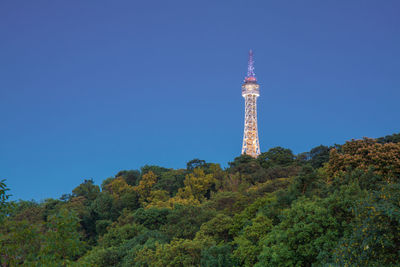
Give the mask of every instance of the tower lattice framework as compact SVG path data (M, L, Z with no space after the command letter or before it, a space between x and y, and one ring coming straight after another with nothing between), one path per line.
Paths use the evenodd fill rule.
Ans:
M242 154L246 154L253 157L257 157L260 153L259 139L258 137L257 114L257 99L259 96L259 85L256 78L254 70L254 64L253 53L251 49L249 52L248 70L247 75L242 86L242 95L245 100L245 111L244 132L242 150Z

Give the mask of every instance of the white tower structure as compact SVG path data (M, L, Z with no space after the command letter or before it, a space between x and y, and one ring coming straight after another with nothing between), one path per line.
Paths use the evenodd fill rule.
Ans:
M259 96L259 85L255 76L254 70L254 66L253 53L251 49L249 52L248 70L247 75L242 86L242 95L245 100L245 113L244 132L242 150L242 154L246 154L252 157L256 158L260 154L260 150L258 134L257 117L257 99Z

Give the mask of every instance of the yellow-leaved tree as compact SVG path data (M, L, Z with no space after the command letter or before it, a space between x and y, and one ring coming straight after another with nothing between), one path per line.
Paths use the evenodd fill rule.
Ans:
M387 143L383 144L379 143L374 139L369 138L365 138L361 140L353 140L345 143L340 150L336 149L331 149L329 163L327 167L327 172L332 178L337 176L349 169L360 169L366 171L372 167L374 172L385 177L386 181L390 183L396 182L396 181L400 175L400 143Z
M142 177L138 185L133 188L139 195L139 198L141 202L144 206L148 203L150 195L151 195L151 190L153 186L157 181L157 176L151 171L150 171L145 174Z
M126 183L126 182L122 177L118 177L114 179L111 182L106 185L104 189L113 196L114 199L118 199L123 195L128 193L132 193L134 191L134 187Z
M214 178L213 174L205 174L201 168L197 168L193 170L193 173L186 175L184 182L184 187L179 189L175 197L170 199L170 203L173 207L174 204L187 204L196 205L200 204L204 199L205 201L207 195L212 187L215 186L216 179Z

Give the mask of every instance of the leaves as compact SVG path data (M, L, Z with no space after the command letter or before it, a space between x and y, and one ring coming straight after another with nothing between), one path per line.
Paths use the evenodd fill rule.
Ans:
M378 143L375 139L365 138L362 140L353 140L343 145L340 151L337 149L331 149L328 171L329 174L332 178L340 176L340 174L350 169L360 169L366 171L371 168L378 174L385 178L387 182L391 183L398 182L400 177L400 143L383 143L385 144Z
M225 171L220 165L196 159L188 162L186 169L172 169L146 165L139 171L121 171L116 176L105 179L100 189L92 180L86 180L67 195L59 199L47 199L41 202L27 201L8 202L7 189L4 181L0 182L0 209L3 220L0 225L0 266L227 266L393 266L397 264L400 248L400 145L397 134L377 140L371 139L355 140L333 147L319 146L309 151L295 156L291 150L280 147L272 148L256 159L243 155L236 158Z

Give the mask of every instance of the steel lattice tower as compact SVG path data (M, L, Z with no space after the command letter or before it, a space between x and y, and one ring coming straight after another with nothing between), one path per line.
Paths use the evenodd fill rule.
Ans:
M245 99L245 113L244 132L242 150L242 154L246 154L255 158L260 154L260 149L258 136L257 117L257 99L259 96L259 86L256 79L254 71L254 66L253 53L251 49L249 52L248 70L247 75L242 86L242 95Z

